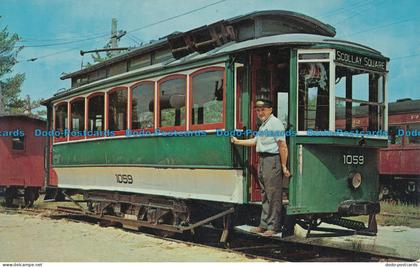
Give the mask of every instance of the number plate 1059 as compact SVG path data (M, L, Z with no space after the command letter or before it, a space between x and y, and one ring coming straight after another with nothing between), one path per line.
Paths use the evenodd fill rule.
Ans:
M364 155L353 155L347 154L349 155L344 154L343 157L343 163L346 165L363 165L365 160L364 159Z

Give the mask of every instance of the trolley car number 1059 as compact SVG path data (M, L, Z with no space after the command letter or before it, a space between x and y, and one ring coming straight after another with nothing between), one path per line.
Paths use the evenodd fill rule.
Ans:
M364 155L348 155L344 154L343 157L343 161L345 165L363 165L364 163Z
M116 179L117 183L131 184L133 183L133 179L132 175L128 174L115 174Z

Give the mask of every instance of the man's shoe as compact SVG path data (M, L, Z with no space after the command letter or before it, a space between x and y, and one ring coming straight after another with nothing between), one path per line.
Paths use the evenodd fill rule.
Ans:
M266 237L270 237L278 235L278 233L276 231L272 230L268 230L263 233L261 234Z
M263 233L267 230L261 227L254 227L250 229L250 232L255 233Z

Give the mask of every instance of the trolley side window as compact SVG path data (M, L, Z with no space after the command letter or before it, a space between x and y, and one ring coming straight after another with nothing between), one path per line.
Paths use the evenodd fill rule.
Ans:
M62 104L58 104L55 109L55 130L59 132L60 132L61 136L64 136L65 133L64 133L68 128L68 107L67 103L60 103Z
M191 118L191 123L194 128L210 128L223 127L224 117L224 68L205 71L192 75L192 95ZM207 125L207 127L201 127L198 125Z
M88 130L93 131L103 131L104 129L104 94L99 94L101 95L96 95L89 98L88 99Z
M160 82L158 87L159 89L159 126L164 127L170 127L181 126L185 125L186 115L186 81L185 77L176 76L175 78L171 77Z
M305 131L309 129L318 130L329 130L329 63L308 63L299 63L299 91L298 98L299 112L298 131Z
M132 104L131 102L132 110L132 129L138 129L153 128L154 126L154 82L145 82L140 84L136 85L132 88Z
M71 125L70 127L72 131L83 131L85 127L85 122L84 118L85 110L85 100L83 99L79 99L72 102L71 103L71 118L70 123L71 121Z
M109 121L108 129L111 131L121 131L127 129L127 110L128 92L126 88L124 89L120 89L114 90L108 93L108 123Z

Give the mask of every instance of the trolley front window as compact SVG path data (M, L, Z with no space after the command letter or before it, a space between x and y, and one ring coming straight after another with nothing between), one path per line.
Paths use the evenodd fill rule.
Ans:
M298 98L299 112L298 131L305 131L309 129L320 131L329 129L329 94L330 90L329 81L329 62L304 62L299 64L299 91Z
M384 130L384 77L382 74L360 69L337 65L336 70L336 99L335 97L336 113L335 118L336 130L355 131L375 131Z

